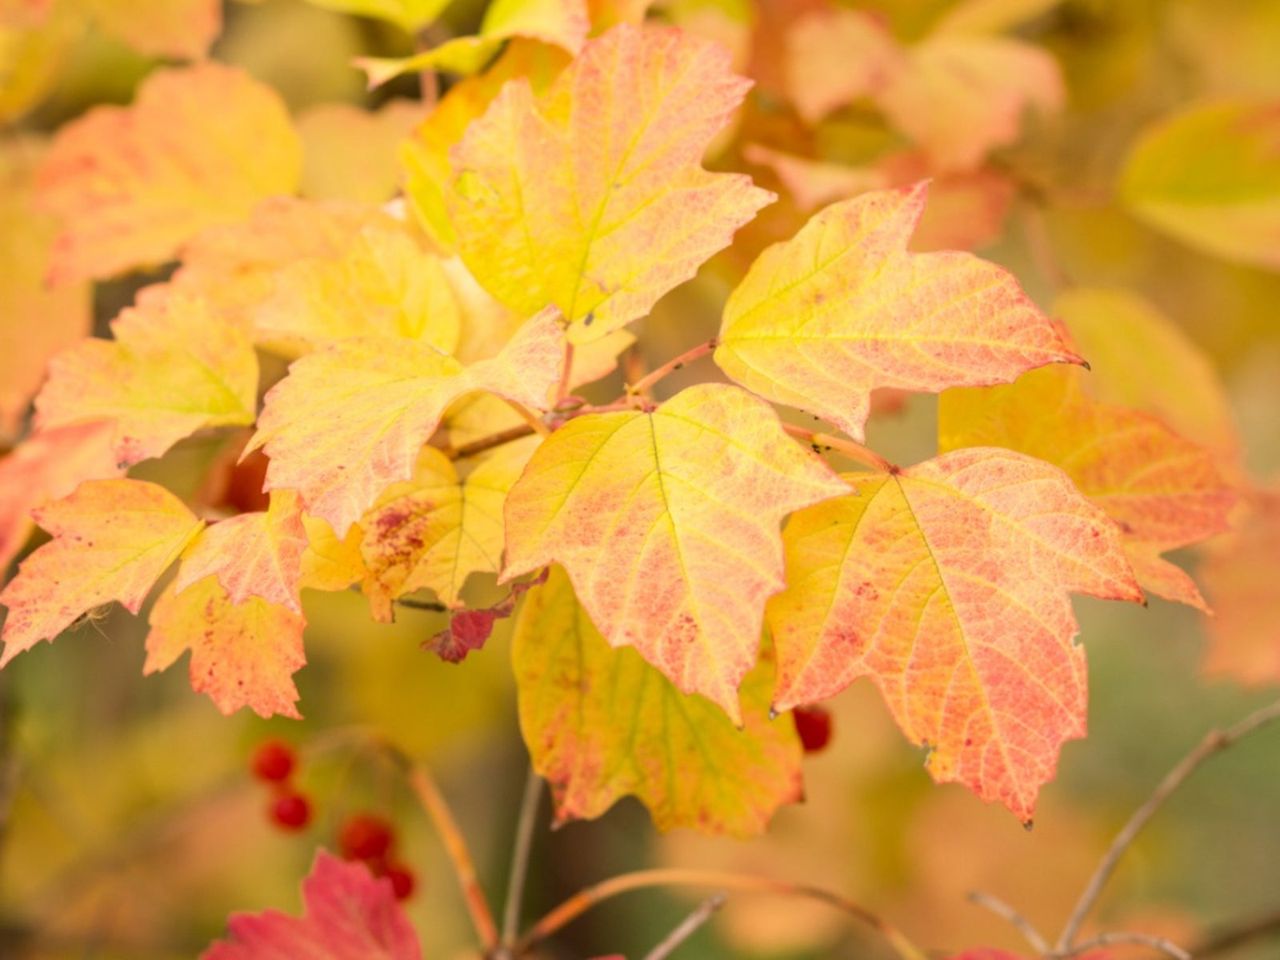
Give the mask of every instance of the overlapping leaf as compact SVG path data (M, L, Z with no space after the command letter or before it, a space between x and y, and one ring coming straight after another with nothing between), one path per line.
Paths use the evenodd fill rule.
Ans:
M305 623L300 613L252 594L239 603L232 600L215 575L209 575L181 589L177 580L160 596L151 611L144 674L165 670L190 649L189 677L193 691L207 694L223 714L230 714L245 706L264 718L277 714L298 719L298 693L291 675L306 663L301 639Z
M937 392L947 387L1008 382L1026 370L1053 362L1079 362L1056 326L1025 296L1014 277L995 265L961 252L910 254L905 247L924 207L926 189L923 183L907 189L872 192L829 207L813 217L792 240L772 246L759 257L726 303L715 360L730 377L765 398L816 413L861 440L873 388L887 388Z
M222 28L222 0L130 0L129 4L115 0L85 0L84 5L104 31L117 37L137 51L150 56L194 59L204 56Z
M647 806L659 830L683 827L742 836L761 832L778 806L801 798L800 746L788 719L768 720L771 662L762 662L747 678L742 688L744 729L737 729L719 708L700 697L683 695L633 650L610 648L576 600L567 575L557 566L546 583L531 592L519 616L512 650L522 731L536 770L551 784L558 821L601 816L620 797L633 793Z
M298 919L273 910L254 915L236 914L228 920L229 939L214 944L201 955L201 960L274 960L285 957L330 960L420 960L422 954L413 927L396 900L389 879L374 877L365 864L345 862L321 850L303 887L304 916Z
M249 338L232 326L219 321L203 300L173 295L153 304L125 310L112 325L114 340L86 339L57 357L51 362L49 379L36 401L38 425L43 431L93 421L109 421L115 426L114 447L118 462L125 465L161 455L177 441L204 427L247 424L254 420L258 374L257 361Z
M135 614L156 581L200 530L202 524L181 501L161 487L151 483L126 479L88 480L67 497L33 511L34 519L54 537L24 561L18 574L0 594L0 604L8 608L2 636L4 646L0 667L41 640L51 640L85 612L116 599Z
M236 68L208 62L187 68L159 70L147 77L131 107L99 106L61 128L39 174L39 192L44 206L60 217L65 227L56 244L50 275L55 282L108 277L134 267L157 264L172 258L181 245L209 226L242 220L264 197L296 191L301 171L301 148L279 95Z
M931 748L927 766L936 781L960 781L986 800L999 800L1023 820L1030 820L1038 788L1053 777L1061 742L1084 735L1086 687L1084 654L1072 641L1077 629L1069 601L1070 591L1117 599L1142 599L1123 554L1118 528L1055 467L1011 451L977 448L953 452L894 474L859 474L848 477L858 492L796 513L785 529L788 588L770 601L767 618L777 646L779 682L774 705L780 709L829 697L862 675L874 679L907 738Z
M741 174L710 174L699 165L703 152L740 102L749 83L731 74L724 50L674 30L623 25L590 42L544 95L535 99L527 81L509 83L451 153L457 181L446 200L462 257L480 282L504 303L525 314L551 303L562 309L573 342L587 342L646 314L660 296L688 278L772 197Z
M940 449L947 450L970 446L1003 446L1057 465L1068 472L1078 489L1102 508L1120 526L1127 555L1141 585L1157 595L1204 609L1204 602L1193 580L1159 554L1208 539L1229 527L1229 513L1236 499L1211 450L1182 438L1154 417L1132 409L1099 403L1086 397L1081 381L1082 371L1070 367L1033 371L1009 386L951 391L942 396L939 419Z
M395 194L399 178L398 149L425 112L421 104L397 98L388 102L374 112L344 103L325 103L312 108L297 118L297 127L304 146L304 162L301 184L302 195L317 199L384 203Z
M564 339L552 307L532 317L498 355L467 367L421 342L369 337L340 341L294 362L287 377L269 391L250 450L262 447L271 459L267 474L267 489L297 489L307 512L326 520L341 538L386 487L410 476L420 451L451 402L473 391L489 391L531 408L544 409L551 389L559 382L564 358Z
M780 522L789 512L848 490L820 461L787 437L769 406L735 387L709 384L687 388L652 413L630 412L584 415L557 430L537 451L506 499L506 579L556 561L564 566L589 617L613 647L631 645L684 693L701 693L739 721L738 686L756 660L765 599L783 587Z

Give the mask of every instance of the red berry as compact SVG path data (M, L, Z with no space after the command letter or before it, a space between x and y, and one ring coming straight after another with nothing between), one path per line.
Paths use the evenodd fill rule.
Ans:
M828 744L832 735L832 716L826 709L819 707L796 707L793 712L796 730L806 753L814 753L822 751Z
M396 899L402 901L407 899L413 894L416 884L416 878L411 869L402 865L394 864L388 866L383 875L390 880Z
M281 829L289 831L301 831L310 821L312 812L310 803L306 796L289 790L277 796L270 807L270 819Z
M256 750L250 763L254 776L263 781L279 783L287 780L296 765L296 753L289 744L276 740L263 742Z
M375 861L384 857L392 847L395 838L394 829L387 820L379 816L365 813L352 815L344 822L339 835L339 847L343 857L350 860Z

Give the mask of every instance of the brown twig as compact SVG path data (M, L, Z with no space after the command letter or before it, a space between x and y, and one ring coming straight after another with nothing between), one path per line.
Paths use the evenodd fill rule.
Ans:
M627 395L638 397L646 396L653 386L671 373L700 358L711 354L716 348L718 341L712 338L671 359L653 370L636 382L628 386L626 390Z
M732 872L670 868L645 870L619 875L581 890L548 913L524 934L515 946L515 955L521 956L593 907L619 894L646 888L693 886L804 897L826 903L858 919L879 932L903 960L925 960L925 954L894 927L870 911L836 893L816 887Z
M834 450L877 471L894 473L898 471L894 465L866 446L851 440L813 431L806 428L789 424L783 424L784 431L810 444L816 453L826 450Z
M521 424L454 448L448 447L442 448L442 453L451 460L465 459L534 434L532 427L527 424Z
M1269 936L1280 935L1280 909L1255 917L1213 931L1192 947L1190 951L1195 960L1199 960L1227 952L1252 940Z
M502 943L509 948L518 938L524 887L527 875L534 828L536 821L543 785L536 771L531 767L528 772L518 818L504 906L502 929Z
M1044 955L1050 952L1048 942L1032 923L1024 916L1003 900L984 892L975 890L967 893L967 900L986 909L1010 923L1023 937L1026 942L1039 954Z
M1186 780L1209 758L1271 722L1280 719L1280 700L1255 711L1228 729L1210 731L1197 746L1173 767L1142 806L1138 808L1115 838L1079 898L1054 948L1060 955L1071 955L1080 928L1121 859L1146 824L1169 797Z
M722 907L727 899L726 894L718 893L703 902L646 955L644 960L665 960L710 919L712 915Z

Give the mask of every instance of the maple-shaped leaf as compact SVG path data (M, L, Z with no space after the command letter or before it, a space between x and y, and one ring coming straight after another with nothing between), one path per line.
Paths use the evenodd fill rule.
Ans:
M119 462L126 465L161 455L179 440L204 427L249 424L254 420L259 367L250 340L242 333L213 315L205 301L174 295L157 304L127 309L112 324L113 340L87 338L52 360L48 381L36 399L37 422L41 431L103 419L115 425L114 447Z
M127 4L116 0L86 0L85 5L103 31L118 38L134 50L147 56L193 59L203 57L222 28L222 0L131 0Z
M750 83L730 73L727 51L674 29L621 26L590 42L542 96L535 98L527 80L510 81L451 153L456 182L446 200L461 255L477 279L501 301L524 314L555 303L569 323L570 341L587 342L646 314L659 297L691 276L773 197L740 174L709 173L700 166L702 155L742 99Z
M1086 396L1081 380L1085 373L1075 367L1035 370L1009 386L949 391L942 395L939 416L939 446L943 451L969 446L1002 446L1057 465L1069 474L1078 489L1099 506L1121 527L1126 553L1140 584L1160 597L1207 609L1196 585L1187 574L1159 554L1202 541L1229 528L1229 513L1237 497L1218 467L1214 452L1179 436L1154 417L1131 409L1099 403Z
M265 197L296 192L301 170L301 148L280 96L239 69L209 61L191 67L158 70L146 77L131 107L99 106L60 129L37 179L43 204L63 221L64 231L56 242L50 275L53 282L108 277L134 267L157 264L172 258L180 246L208 226L241 220Z
M3 628L4 649L0 667L41 640L51 640L87 610L117 600L135 615L154 584L203 526L201 521L175 496L156 484L128 479L88 480L65 498L32 511L36 522L54 537L24 561L17 576L0 592L0 604L9 609Z
M1280 487L1252 491L1243 499L1243 508L1230 533L1211 542L1198 571L1216 615L1205 622L1210 641L1205 653L1204 668L1209 675L1228 676L1247 684L1274 684L1280 681L1280 591L1276 589L1275 572L1280 566Z
M589 24L585 0L494 0L487 8L478 35L451 38L435 48L404 58L358 57L354 63L366 72L370 88L378 87L398 75L430 70L462 74L475 74L487 65L504 43L515 37L521 37L560 47L570 54L577 54L586 40Z
M743 728L738 730L720 708L697 695L684 695L633 650L610 648L576 598L566 573L556 566L546 583L530 593L518 617L512 652L522 732L535 769L552 787L557 822L598 817L624 795L634 794L646 805L660 831L680 827L744 836L761 833L778 806L801 799L800 745L789 719L770 721L768 713L772 663L764 661L749 674L742 688Z
M397 25L410 34L415 34L438 18L452 0L307 0L314 5L327 9L381 19Z
M251 594L242 602L235 602L213 574L185 586L176 579L159 597L150 613L144 674L164 671L190 649L189 677L193 691L207 694L222 713L228 715L245 706L266 719L276 714L298 719L298 693L291 675L305 664L302 637L305 622L300 612ZM182 572L187 573L185 559Z
M186 551L173 590L179 594L190 585L210 575L215 575L233 604L243 604L249 597L257 597L301 614L300 591L302 555L308 544L296 496L289 491L277 491L271 495L268 511L246 513L214 523L205 528Z
M503 503L539 441L535 437L504 446L476 467L463 481L450 461L435 447L423 447L411 479L388 487L359 522L364 531L361 550L367 573L362 586L376 620L391 620L391 600L419 589L431 588L448 608L458 606L463 585L471 572L500 572L504 538Z
M559 382L564 360L564 338L553 307L533 316L497 356L467 366L419 341L371 337L342 340L292 363L289 374L268 393L250 449L263 447L270 458L266 488L298 490L307 512L326 520L341 539L387 485L410 477L419 453L451 402L474 391L489 391L531 408L544 409L551 389Z
M96 422L35 433L0 461L0 573L24 545L33 529L32 510L47 502L67 496L84 480L112 478L122 474L124 469L117 462L113 447L114 427L110 423Z
M367 573L360 550L363 531L358 525L353 525L344 538L339 539L326 521L304 514L302 519L307 538L307 546L302 555L300 582L303 587L324 591L344 590L362 578Z
M426 343L443 353L453 353L458 341L462 315L442 259L422 246L408 229L391 224L365 226L340 257L304 259L286 266L275 277L275 293L252 312L256 337L273 344L301 351L329 341L364 336L402 337Z
M36 207L33 195L33 172L45 150L45 143L33 137L11 136L0 145L0 262L5 265L0 274L0 436L13 436L20 427L29 402L43 380L48 359L91 332L91 289L84 283L51 288L44 281L52 245L58 229L57 222Z
M305 914L300 919L272 910L255 915L235 913L228 922L229 939L213 944L201 954L201 960L388 960L421 960L422 953L414 929L395 897L390 879L374 877L365 863L346 862L322 850L317 853L310 875L301 885Z
M947 387L1009 382L1026 370L1053 362L1081 362L1067 345L1060 330L1026 297L1014 277L998 266L962 252L910 254L906 246L924 208L927 187L923 182L907 189L871 192L827 208L811 219L793 239L765 249L726 303L715 361L730 377L763 397L817 414L861 440L873 388L937 392Z
M1008 450L974 448L953 452L896 473L849 475L858 492L796 513L785 528L788 588L769 602L768 621L777 646L779 677L775 708L784 709L829 697L862 675L873 678L908 739L931 748L927 766L935 781L960 781L988 801L999 800L1024 821L1030 819L1038 788L1053 777L1061 742L1084 735L1086 688L1084 651L1072 642L1077 630L1068 593L1131 600L1142 599L1127 563L1116 526L1074 488L1069 477L1056 467Z
M707 384L687 388L656 410L582 415L554 432L538 449L506 499L506 580L553 562L563 564L588 615L612 646L632 645L683 692L702 694L740 721L737 687L756 661L765 600L783 587L780 522L792 510L847 492L847 488L819 459L785 435L775 412L765 402L729 385Z
M347 103L324 103L311 108L297 118L297 128L304 146L304 164L301 183L302 195L316 199L343 200L383 204L396 193L399 178L398 149L425 113L421 103L396 98L373 112Z

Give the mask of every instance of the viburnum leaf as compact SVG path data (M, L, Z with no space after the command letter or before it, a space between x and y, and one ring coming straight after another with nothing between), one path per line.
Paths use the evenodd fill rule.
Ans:
M246 513L217 522L205 528L187 550L174 584L174 593L181 593L190 585L210 575L216 576L232 604L243 604L249 597L257 597L276 605L287 607L295 613L301 614L300 589L302 555L307 546L307 539L296 497L291 491L276 491L271 496L268 511Z
M184 243L208 226L241 220L265 197L296 192L301 170L301 147L280 96L239 69L209 61L186 68L162 69L148 75L130 107L98 106L60 129L38 176L41 202L62 220L65 229L56 242L49 278L54 282L109 277L128 269L169 261Z
M129 4L115 0L87 0L86 6L92 13L99 27L140 53L151 56L196 59L204 56L222 28L222 0L130 0Z
M391 600L424 587L432 589L446 606L458 607L463 584L472 572L500 572L504 540L503 503L539 441L535 437L501 447L462 480L452 464L440 451L428 445L420 453L412 478L388 487L359 522L364 531L361 550L368 573L362 587L377 620L391 620Z
M1126 553L1140 584L1160 597L1207 609L1196 585L1187 574L1159 554L1202 541L1228 529L1230 512L1237 495L1219 469L1212 451L1179 436L1154 417L1135 410L1100 403L1087 397L1081 383L1084 372L1074 367L1035 370L1008 386L947 391L941 398L939 417L939 445L942 451L971 446L1003 446L1059 466L1068 473L1078 489L1099 506L1120 526Z
M297 350L309 349L325 342L362 336L402 337L426 343L442 353L452 353L458 342L462 316L442 259L422 246L409 230L398 224L369 224L352 239L341 257L301 259L285 267L275 277L275 293L253 312L255 335L271 343Z
M35 137L11 136L0 143L0 262L5 265L0 274L0 435L11 436L17 432L31 398L43 380L49 358L91 332L91 288L82 283L49 288L45 281L51 247L59 226L55 220L36 207L33 195L33 172L47 146Z
M266 489L293 489L299 491L306 511L327 521L340 539L388 485L411 476L418 454L451 402L474 391L488 391L533 408L545 408L550 391L559 382L564 358L564 338L553 307L533 316L498 355L467 367L426 344L409 340L367 337L340 341L293 362L288 376L269 391L250 450L262 447L270 458Z
M1128 156L1121 180L1121 194L1127 206L1144 221L1203 252L1275 270L1280 268L1280 121L1280 102L1242 98L1212 100L1195 104L1149 127Z
M953 452L896 473L848 475L858 492L798 512L785 527L788 588L769 602L768 621L776 643L780 675L774 706L780 710L830 697L860 676L872 677L909 740L930 746L928 769L937 782L959 781L988 801L1000 801L1022 820L1030 820L1038 788L1053 777L1061 742L1084 735L1086 690L1084 651L1072 642L1077 630L1068 593L1139 601L1142 596L1125 559L1118 528L1076 490L1059 468L1011 451L977 447Z
M383 204L396 193L399 176L398 149L424 115L422 103L397 99L389 101L374 112L346 103L325 103L311 108L297 118L297 128L304 146L304 163L301 184L302 195L316 199L343 200Z
M298 693L291 675L305 664L302 639L305 622L301 613L251 594L241 603L234 602L213 574L185 586L175 580L158 598L151 612L144 671L147 675L167 669L189 649L191 653L189 673L192 690L207 694L226 716L246 706L265 719L276 714L298 719Z
M461 662L471 651L481 649L491 635L497 621L509 617L514 614L520 595L546 581L549 571L545 567L539 576L513 583L507 597L494 606L451 611L448 626L421 644L422 649L436 653L443 660L453 663Z
M768 715L772 662L766 657L742 684L744 729L737 729L717 706L696 695L684 695L633 650L611 648L578 603L566 573L556 566L545 584L530 593L518 617L512 651L522 732L536 770L552 787L557 822L598 817L624 795L634 794L646 805L660 831L680 827L744 836L761 833L778 806L801 800L801 751L793 726L786 717L771 722Z
M87 338L52 360L48 381L36 399L37 423L42 431L101 419L114 423L114 446L118 462L127 465L165 453L174 443L201 428L253 423L259 367L250 341L243 333L216 317L203 300L174 295L145 306L127 309L112 324L113 340Z
M1280 561L1280 485L1250 492L1244 499L1243 506L1229 534L1211 541L1198 571L1216 615L1205 622L1211 640L1205 653L1204 670L1214 676L1229 676L1247 684L1272 684L1280 682L1280 592L1276 589L1275 572Z
M1015 278L1001 268L963 252L912 254L905 248L925 206L925 183L904 189L871 192L828 207L810 220L793 239L765 249L726 303L715 360L730 377L764 398L794 406L828 419L855 438L862 439L872 388L887 388L936 392L950 386L1006 383L1028 369L1056 362L1080 362L1057 327L1024 295Z
M812 126L836 109L879 92L902 65L903 53L881 19L870 12L837 7L830 9L817 9L798 17L786 34L786 52L783 61L787 92L802 118Z
M430 70L472 75L486 66L505 42L515 37L522 37L561 47L570 54L577 54L586 39L589 27L585 0L495 0L487 7L478 35L453 38L436 47L405 58L358 58L355 63L367 73L370 88L376 87L401 74Z
M36 522L54 537L23 562L18 574L0 594L0 604L9 608L3 629L4 652L0 657L0 667L41 640L51 640L87 610L117 600L135 615L155 583L199 531L203 523L175 496L156 484L126 478L87 481L65 498L32 511Z
M113 447L114 429L110 423L94 422L40 432L30 436L0 461L0 571L4 570L26 542L35 525L30 515L33 509L47 502L67 496L84 480L113 478L125 472L116 459Z
M740 722L737 687L756 661L765 599L783 587L780 521L793 510L848 491L818 458L785 435L774 411L764 402L728 384L703 384L686 389L651 413L627 412L582 415L556 431L541 445L506 499L506 580L556 561L564 566L586 611L613 647L632 645L683 692L703 694Z
M304 514L302 518L308 542L301 559L301 586L322 591L344 590L362 578L366 572L360 550L363 531L358 525L353 525L344 539L338 539L326 521Z
M273 910L254 915L236 913L228 922L229 939L213 944L201 956L201 960L396 960L421 960L421 949L411 923L397 901L389 878L375 878L364 863L346 862L322 850L317 854L310 874L302 886L305 915L298 919Z
M700 264L729 243L733 233L774 197L739 174L709 173L700 166L701 156L742 99L749 84L731 73L727 51L674 29L619 26L589 43L542 97L535 98L527 81L510 81L450 154L457 179L446 200L462 257L478 280L504 303L525 314L555 303L569 322L569 340L584 343L646 314L659 297L694 274Z
M399 25L407 33L414 34L437 19L452 0L308 0L314 5L323 8L377 18Z

